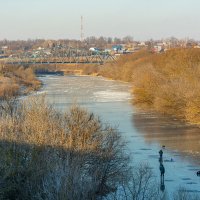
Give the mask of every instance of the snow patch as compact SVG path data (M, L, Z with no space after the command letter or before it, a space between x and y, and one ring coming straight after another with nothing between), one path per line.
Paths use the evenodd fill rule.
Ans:
M102 91L94 92L94 96L97 102L113 102L126 101L130 99L131 99L131 97L130 93L126 92L120 92L116 91L106 90L107 91Z

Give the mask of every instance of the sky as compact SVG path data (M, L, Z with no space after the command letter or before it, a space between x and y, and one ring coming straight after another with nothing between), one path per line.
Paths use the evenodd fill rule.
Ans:
M83 16L83 27L84 37L94 36L98 37L102 36L109 37L124 37L128 35L133 37L136 40L161 39L167 38L173 36L179 38L192 38L200 40L200 0L0 0L0 40L5 39L13 40L22 39L80 39L81 31L81 16Z

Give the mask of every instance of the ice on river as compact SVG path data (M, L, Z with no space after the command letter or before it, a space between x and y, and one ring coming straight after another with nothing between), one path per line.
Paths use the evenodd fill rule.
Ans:
M199 154L193 159L186 156L200 151L196 146L199 146L198 139L199 129L192 129L181 126L177 126L176 120L171 123L167 121L163 121L160 117L156 120L155 116L147 115L139 115L130 103L131 97L130 91L131 87L130 85L120 82L107 80L101 77L86 77L64 76L55 77L55 76L40 77L40 78L44 85L40 92L44 92L47 93L47 98L49 102L54 103L57 108L63 110L69 107L74 102L73 99L80 104L101 117L102 121L108 122L113 126L117 125L120 132L128 143L129 153L133 158L133 162L148 162L159 182L160 175L158 158L159 158L158 152L163 144L166 146L163 157L165 169L165 189L171 193L178 187L183 186L192 192L196 191L200 192L200 177L196 177L196 171L200 169L200 162L193 162L199 160ZM192 149L194 141L197 141L195 146L197 149L192 152L188 152ZM184 153L187 149L188 154Z
M106 90L104 91L100 91L94 92L94 97L97 102L113 102L122 101L126 101L131 99L131 96L129 92L111 91L113 90Z

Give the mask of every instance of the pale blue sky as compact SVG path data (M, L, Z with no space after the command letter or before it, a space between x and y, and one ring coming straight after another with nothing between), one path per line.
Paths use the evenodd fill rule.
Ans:
M48 39L63 39L70 38L80 39L80 18L82 14L84 18L84 36L100 36L123 37L127 35L131 35L137 40L155 39L173 36L180 38L188 37L200 40L200 0L0 0L0 40L7 38L8 39L29 39L41 38Z

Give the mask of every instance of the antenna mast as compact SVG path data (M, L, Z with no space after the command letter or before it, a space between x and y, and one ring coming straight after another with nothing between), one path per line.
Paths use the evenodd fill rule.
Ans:
M83 26L83 16L81 16L81 41L82 43L84 39Z

